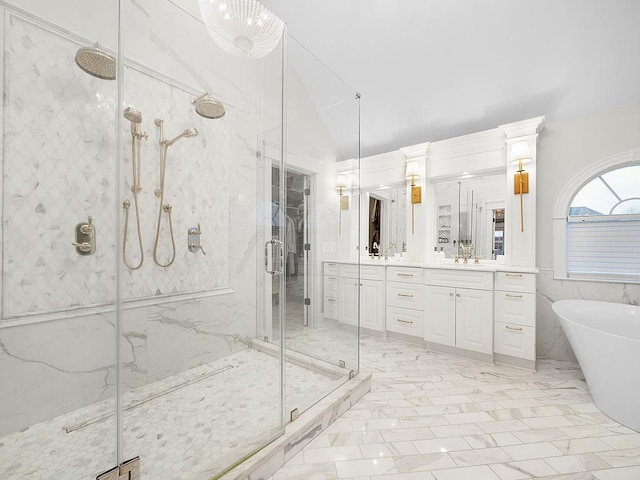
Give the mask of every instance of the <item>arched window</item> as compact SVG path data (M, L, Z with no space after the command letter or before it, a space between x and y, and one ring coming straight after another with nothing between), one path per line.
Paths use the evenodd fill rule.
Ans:
M629 282L640 282L640 163L624 163L599 172L580 186L571 199L566 215L566 277L580 279L615 280Z

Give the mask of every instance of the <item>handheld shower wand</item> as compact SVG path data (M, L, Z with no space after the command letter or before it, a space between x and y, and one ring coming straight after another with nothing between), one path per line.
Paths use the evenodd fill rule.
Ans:
M147 139L148 135L140 130L140 126L142 122L142 113L129 106L124 109L124 117L131 122L131 141L132 185L131 189L133 194L136 223L136 231L138 240L139 254L139 259L138 263L134 265L127 260L127 247L129 214L129 210L131 206L131 202L126 198L123 202L123 207L125 214L123 248L123 260L128 269L137 270L142 266L144 259L144 252L141 234L140 215L138 199L138 195L142 189L140 183L141 171L140 160L141 156L140 147L142 139Z
M172 222L172 205L169 203L164 203L165 183L166 158L168 148L176 143L181 139L197 136L198 132L195 128L185 130L180 134L171 140L164 139L164 119L157 118L153 121L159 129L160 161L159 171L160 170L159 188L154 191L155 195L160 199L153 254L154 262L161 267L169 267L175 260L176 250L175 239ZM168 261L163 264L158 258L158 249L162 217L163 212L167 213L172 251Z

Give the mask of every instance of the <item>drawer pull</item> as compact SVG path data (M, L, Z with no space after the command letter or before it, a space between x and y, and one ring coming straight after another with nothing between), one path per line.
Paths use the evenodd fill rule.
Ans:
M397 295L398 297L413 298L413 294L407 294L397 293Z
M408 324L413 324L413 321L400 319L401 318L397 318L397 322Z
M522 298L522 295L516 294L505 293L506 297L513 298Z
M511 327L507 325L508 326L505 326L506 329L516 331L521 331L524 329L521 327Z
M327 299L328 301L333 303L337 301L336 299Z
M517 278L521 278L524 276L521 274L517 274L505 273L506 277Z
M396 273L397 276L406 277L411 277L415 276L413 274L401 273Z
M327 263L327 267L328 266L334 267L338 265L335 263Z
M326 277L330 280L337 280L337 277Z

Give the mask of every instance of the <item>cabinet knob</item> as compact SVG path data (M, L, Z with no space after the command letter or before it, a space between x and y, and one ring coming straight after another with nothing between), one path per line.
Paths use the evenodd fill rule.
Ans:
M454 297L454 293L449 293L449 295L450 297Z
M461 295L462 294L458 293L457 292L456 297L461 297Z

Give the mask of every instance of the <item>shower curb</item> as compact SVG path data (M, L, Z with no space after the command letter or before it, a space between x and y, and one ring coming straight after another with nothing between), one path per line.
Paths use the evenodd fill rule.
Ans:
M359 373L353 378L339 387L299 416L296 420L287 424L285 429L285 433L256 453L251 457L219 478L219 480L267 480L288 461L293 457L345 412L355 404L371 390L371 373Z

